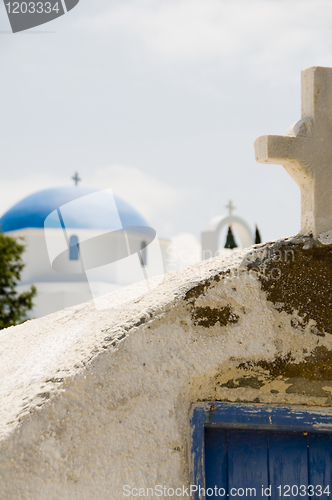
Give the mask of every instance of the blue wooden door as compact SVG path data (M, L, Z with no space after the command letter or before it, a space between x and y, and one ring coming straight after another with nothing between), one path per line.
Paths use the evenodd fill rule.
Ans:
M210 493L213 489L214 493L207 496L213 499L221 498L220 492L225 491L225 497L237 499L253 497L251 498L278 500L282 498L310 500L332 499L331 484L332 442L330 434L318 434L306 432L292 432L257 430L226 429L206 426L205 431L205 485Z

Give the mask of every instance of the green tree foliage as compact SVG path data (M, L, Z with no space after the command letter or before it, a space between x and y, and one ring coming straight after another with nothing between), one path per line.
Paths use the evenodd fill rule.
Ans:
M262 241L260 233L256 224L255 239L255 244L260 244Z
M33 286L27 291L20 294L16 291L24 265L22 259L22 255L25 249L25 245L18 242L15 238L7 236L0 232L0 329L1 329L21 323L27 319L27 313L34 305L32 300L35 296L37 292L35 287Z

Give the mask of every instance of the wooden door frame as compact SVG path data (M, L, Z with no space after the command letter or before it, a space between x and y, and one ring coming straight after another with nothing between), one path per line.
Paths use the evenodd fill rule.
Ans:
M243 429L277 431L288 431L322 433L332 434L332 408L320 407L309 407L236 403L207 402L192 404L190 414L191 438L190 461L190 484L205 487L205 449L204 438L205 428ZM193 496L193 500L201 500L198 490Z

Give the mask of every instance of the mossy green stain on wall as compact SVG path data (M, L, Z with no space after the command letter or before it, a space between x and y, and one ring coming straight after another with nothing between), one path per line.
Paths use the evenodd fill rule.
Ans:
M279 356L272 360L249 361L240 363L236 369L248 371L248 376L231 380L222 386L230 388L242 387L261 388L275 380L280 380L285 382L288 386L285 392L288 394L297 394L320 397L330 397L332 393L332 352L323 346L317 346L305 359L297 363L291 353L283 357Z
M192 313L192 317L194 324L208 328L213 326L219 322L220 326L225 326L228 324L237 323L239 320L239 316L235 313L233 308L229 305L217 308L203 307L195 307Z
M296 313L300 316L301 320L293 324L294 327L303 328L313 319L316 323L316 327L312 328L312 333L319 335L332 334L332 245L324 246L308 237L310 248L304 249L304 244L297 244L285 242L273 245L274 258L258 258L247 265L248 270L257 270L257 275L263 289L266 293L268 300L273 303L278 310L291 314ZM283 258L291 251L293 252L294 258ZM282 257L275 258L276 254Z
M238 368L249 369L253 367L259 367L266 371L272 378L276 378L280 376L284 378L302 378L311 381L332 381L332 351L329 351L325 346L317 346L302 362L296 363L294 358L290 353L284 357L276 357L273 361L263 360L255 362L248 362L239 364Z
M208 328L215 326L218 322L222 326L226 326L229 324L233 324L239 322L239 316L235 313L234 309L231 305L211 307L207 306L199 307L201 306L196 306L196 300L206 295L207 291L210 286L219 282L223 276L221 275L229 273L221 273L215 276L210 280L206 280L190 289L185 296L185 300L188 301L191 312L191 316L194 324L200 326Z
M234 389L239 387L259 389L263 386L264 386L264 381L260 379L256 376L249 376L245 377L241 377L236 379L231 379L227 382L223 384L220 384L220 387L225 387L229 389Z

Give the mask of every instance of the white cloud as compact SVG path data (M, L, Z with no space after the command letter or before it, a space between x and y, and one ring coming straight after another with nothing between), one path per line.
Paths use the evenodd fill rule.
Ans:
M331 53L330 21L332 12L332 3L328 0L269 0L160 0L131 0L126 2L116 3L104 13L81 20L81 26L100 33L120 36L127 39L133 37L159 58L186 64L221 60L226 65L226 69L231 67L246 66L254 72L259 68L260 76L275 75L279 72L287 74L294 64L312 65L330 63ZM133 50L137 47L132 43Z
M169 257L167 265L167 271L171 272L181 268L185 268L201 261L201 246L196 237L189 233L181 233L176 235L171 238L171 242L168 248L168 255Z
M164 237L168 237L176 231L176 224L179 216L198 190L178 187L161 181L156 177L147 174L136 167L114 165L96 169L90 179L87 179L90 185L100 188L111 188L114 193L134 206L158 232L159 236Z

